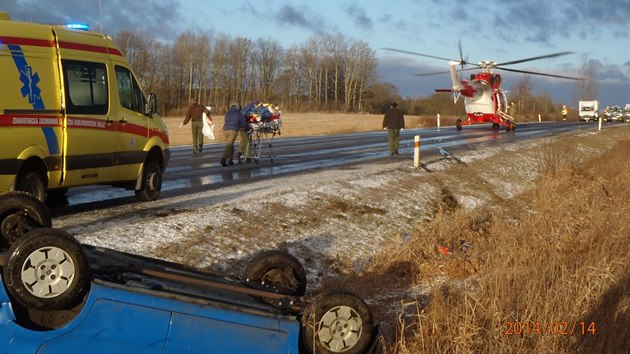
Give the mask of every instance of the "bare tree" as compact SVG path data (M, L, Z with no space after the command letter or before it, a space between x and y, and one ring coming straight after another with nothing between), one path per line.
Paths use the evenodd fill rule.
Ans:
M528 113L531 108L529 105L532 99L532 83L531 76L525 74L516 84L513 89L513 93L510 100L515 102L517 106L517 111L523 114ZM502 110L506 111L507 107Z
M596 67L595 62L591 60L586 55L582 57L582 62L579 71L579 76L584 79L577 81L578 100L595 100L598 93Z
M301 65L300 47L295 46L286 51L284 58L284 64L278 79L278 83L281 88L283 100L285 100L286 104L294 109L299 109L301 104L301 100L306 90L304 89L305 85L303 78L300 74L302 72Z
M256 44L257 53L255 60L256 71L258 75L258 80L260 88L260 96L266 99L270 99L273 98L273 89L283 61L283 49L278 41L270 38L263 40L259 40Z
M366 42L354 40L350 43L344 63L343 71L344 77L344 102L347 109L355 111L359 110L362 95L367 85L368 79L371 77L376 65L375 53Z

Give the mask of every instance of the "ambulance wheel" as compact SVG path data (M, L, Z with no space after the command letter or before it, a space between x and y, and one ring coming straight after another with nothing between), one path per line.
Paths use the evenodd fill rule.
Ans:
M309 353L331 353L360 354L365 353L372 343L374 328L371 311L365 302L354 294L344 290L332 290L314 297L305 309L300 320L302 329L302 343Z
M45 183L43 177L39 173L35 172L28 172L23 175L18 175L17 179L18 177L16 188L17 191L23 191L28 193L32 195L41 201L45 201L45 196L46 190Z
M161 191L162 183L162 173L161 169L159 165L156 161L151 160L146 163L144 167L142 180L141 189L135 191L136 198L140 201L151 201L156 200L159 196Z
M39 200L32 195L25 192L19 192L13 191L4 193L0 195L0 249L5 249L28 232L34 229L44 227L50 227L52 223L50 212L46 206Z
M282 294L296 296L303 296L306 290L307 282L305 269L297 258L285 251L281 250L269 250L260 254L250 261L250 263L245 272L244 277L247 282L256 282L277 292Z
M69 188L62 188L60 189L48 190L47 193L47 198L49 199L58 200L64 198L69 190Z
M21 304L29 308L41 310L54 310L63 309L78 302L88 287L90 271L86 256L80 245L72 236L61 230L50 228L40 228L31 231L15 242L9 250L3 274L6 289L10 296Z
M456 129L458 130L462 130L462 123L461 119L457 119L456 122Z

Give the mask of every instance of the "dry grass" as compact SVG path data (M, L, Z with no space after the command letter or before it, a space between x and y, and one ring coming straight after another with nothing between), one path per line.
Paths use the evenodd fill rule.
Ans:
M495 207L471 210L460 207L447 182L449 175L438 175L442 193L436 197L432 215L418 217L414 232L388 244L372 261L370 268L357 274L343 257L330 260L330 268L337 271L338 277L323 279L323 287L350 286L376 300L370 304L377 319L383 319L385 353L574 353L625 353L630 346L630 174L627 158L630 154L630 139L626 138L597 159L584 161L575 155L575 141L561 142L542 149L531 164L540 174L533 188L513 198L494 197ZM293 224L288 225L272 219L250 231L248 226L232 227L224 233L260 235L260 229L266 230L266 234L285 232L287 227L309 228L328 218L342 218L365 214L378 216L386 212L368 199L352 204L342 197L313 201L306 216L295 217ZM380 130L382 115L296 114L284 114L282 137ZM483 182L483 173L498 173L497 169L484 169L483 161L474 165L481 170L474 174L470 166L452 167L454 173L467 176L462 188L494 188ZM190 127L177 127L182 118L168 118L173 145L190 144ZM435 117L406 117L409 127L435 126ZM515 322L531 325L512 329L512 334L506 333ZM436 251L437 244L448 248L449 255ZM454 118L441 120L443 125L453 125ZM396 186L402 190L419 186L414 184ZM219 128L223 117L214 117ZM273 209L285 210L274 204Z
M371 273L396 274L403 263L407 265L407 277L413 286L431 289L427 296L403 305L395 324L396 332L386 334L387 353L480 353L508 352L539 353L625 353L630 347L630 187L630 165L626 162L630 151L630 140L625 139L602 156L592 161L580 162L565 151L555 149L541 154L538 163L543 172L534 189L490 211L469 210L442 203L431 220L419 225L410 240L393 245L374 263ZM449 255L434 251L437 244L449 248ZM514 328L515 321L524 326Z
M329 113L285 113L283 117L283 126L279 138L288 137L351 133L381 130L383 115ZM165 120L169 129L170 140L172 146L188 145L192 142L190 126L178 127L183 120L183 117L166 117ZM406 127L413 128L436 126L436 117L405 116ZM220 143L225 141L221 131L224 121L223 115L212 115L216 126L215 132L217 139L209 143ZM454 125L455 118L441 118L441 125Z

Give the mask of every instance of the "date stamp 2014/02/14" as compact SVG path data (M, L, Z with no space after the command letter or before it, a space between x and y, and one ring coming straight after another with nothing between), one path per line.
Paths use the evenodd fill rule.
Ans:
M595 335L597 330L595 322L567 321L505 321L504 326L503 335L563 335L567 336L578 335Z

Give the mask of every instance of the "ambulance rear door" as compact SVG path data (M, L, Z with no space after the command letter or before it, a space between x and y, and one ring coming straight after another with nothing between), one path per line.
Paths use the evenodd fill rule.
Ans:
M0 32L0 191L21 186L17 176L23 179L30 174L36 173L43 183L48 177L48 186L58 186L61 178L61 154L63 146L62 115L59 91L60 86L55 57L55 44L53 35L48 27L44 26L11 21L1 21ZM32 162L27 167L25 163L29 158Z

